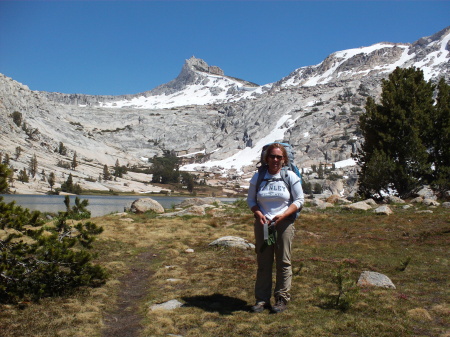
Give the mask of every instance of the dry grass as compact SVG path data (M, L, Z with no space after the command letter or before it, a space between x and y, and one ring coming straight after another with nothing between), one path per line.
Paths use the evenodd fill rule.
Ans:
M318 213L303 213L296 223L297 231L293 249L294 269L292 300L287 311L279 315L248 313L249 306L253 304L253 288L256 268L254 251L213 248L207 245L221 236L234 235L253 241L252 218L247 212L231 211L219 217L156 218L144 215L126 215L131 221L115 216L106 216L93 220L106 229L96 243L99 262L110 271L110 279L105 286L95 289L86 289L72 297L43 300L40 304L29 303L22 308L11 306L1 306L0 326L3 336L100 336L104 326L103 319L106 311L114 309L120 284L119 278L130 271L133 257L144 251L153 251L155 258L148 264L153 273L148 283L148 296L140 305L143 322L142 336L164 336L171 334L188 336L445 336L450 332L449 260L448 253L450 230L449 211L437 207L432 214L421 214L398 208L392 216L377 216L369 213L341 211L337 208ZM319 287L330 296L337 292L333 273L343 261L352 280L356 282L360 273L365 270L378 271L390 277L396 286L395 290L369 288L360 290L346 311L324 305L316 291ZM184 306L173 311L149 310L150 305L173 299L183 302ZM194 253L186 253L188 247L194 249Z

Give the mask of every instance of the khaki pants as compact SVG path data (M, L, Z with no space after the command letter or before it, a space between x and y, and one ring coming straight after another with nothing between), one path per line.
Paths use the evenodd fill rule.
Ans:
M291 246L294 236L294 228L293 221L289 220L285 220L277 225L277 240L276 244L268 246L261 252L261 247L264 242L263 226L255 222L254 226L255 238L255 247L257 255L257 274L255 286L255 292L256 302L263 302L270 303L270 299L272 290L272 273L274 258L276 262L276 282L274 290L275 299L282 297L287 303L290 299L289 292L291 288L292 275L291 258Z

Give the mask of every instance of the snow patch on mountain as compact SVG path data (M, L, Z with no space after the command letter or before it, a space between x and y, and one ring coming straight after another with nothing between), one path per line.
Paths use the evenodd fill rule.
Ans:
M247 166L255 165L259 160L262 149L266 144L277 141L280 141L284 139L285 132L289 130L295 123L295 120L291 119L292 115L284 115L277 121L276 126L272 132L259 140L254 147L247 147L230 157L223 160L211 161L200 164L190 164L182 166L179 170L186 171L191 171L208 170L215 168L225 173L228 170L234 169L239 173L243 173L242 169Z
M427 81L431 78L439 76L439 69L437 66L441 64L450 63L449 53L450 39L450 32L440 41L433 41L429 46L436 46L437 50L428 54L425 58L420 61L415 63L415 66L421 68L424 72L424 76Z
M335 78L332 76L338 69L342 64L357 55L362 54L368 55L380 49L385 48L391 48L395 45L389 44L376 44L368 47L364 47L346 50L337 52L331 55L334 59L338 60L333 67L326 71L325 73L319 74L308 79L302 86L314 86L318 84L325 84L329 82ZM350 75L352 72L354 75L359 74L364 75L374 69L368 69L363 71L351 72L338 72L338 78L344 75ZM386 64L385 66L377 67L380 71L385 72L390 72L395 69L395 65L391 64ZM405 49L401 59L405 58L405 62L407 59L407 50L406 46L400 46Z
M339 80L346 80L360 78L374 73L383 74L388 74L395 70L396 67L404 68L413 67L419 68L423 71L425 80L441 77L443 69L447 67L450 61L449 51L450 37L450 28L446 28L432 36L420 39L413 44L393 43L378 43L371 46L351 49L336 52L327 57L324 61L316 65L299 68L277 83L282 87L288 87L297 86L310 87L327 84Z
M143 95L129 100L121 100L113 102L100 103L100 107L113 108L120 108L155 109L168 109L176 107L191 105L203 105L232 102L244 99L254 99L272 86L270 85L251 87L245 86L239 81L228 77L204 73L196 70L196 74L203 77L202 84L192 84L188 85L183 89L171 94L164 94L147 96Z

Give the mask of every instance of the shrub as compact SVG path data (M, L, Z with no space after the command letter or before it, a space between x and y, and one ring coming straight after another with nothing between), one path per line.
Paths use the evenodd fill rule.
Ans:
M343 311L347 311L356 300L359 294L359 290L356 285L356 282L351 278L351 273L346 263L341 263L338 268L332 272L332 276L331 281L336 287L336 291L331 293L326 293L323 289L319 288L316 291L317 296L323 301L321 307L325 308L336 309Z
M65 162L61 160L59 160L57 164L57 166L62 168L69 169L71 168L71 164L67 162Z
M302 187L304 194L311 194L312 192L312 186L311 182L305 182L303 179L302 182Z
M64 156L67 154L67 149L63 143L64 142L60 142L59 145L59 146L55 151Z
M22 301L32 300L36 301L41 298L61 295L69 293L82 286L97 286L103 284L106 279L106 272L102 267L91 263L93 256L87 249L91 248L96 234L100 234L103 229L90 222L71 225L66 220L79 215L79 209L67 207L70 211L61 213L55 225L45 226L39 211L31 212L13 203L6 204L0 196L0 229L4 230L9 233L0 238L0 303L16 303Z
M343 176L336 173L330 173L327 178L328 180L335 181L343 178Z
M314 186L313 193L316 194L321 194L322 192L322 185L319 183L315 183Z
M15 123L19 128L22 123L23 118L21 113L17 111L14 111L11 115L12 118L14 123Z
M17 179L22 182L24 183L28 183L29 181L29 177L25 169L23 169L19 171L19 174Z

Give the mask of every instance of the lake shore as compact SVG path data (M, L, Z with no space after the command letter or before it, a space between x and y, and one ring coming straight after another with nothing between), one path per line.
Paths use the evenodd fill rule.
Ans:
M142 198L151 198L161 204L164 209L171 209L186 200L194 196L168 196L163 194L145 195L93 195L83 194L81 195L70 195L71 204L74 204L74 200L77 196L82 200L88 199L89 204L87 208L91 213L92 217L96 217L119 212L123 212L130 207L133 201ZM55 213L66 210L64 202L65 195L59 195L7 194L2 194L4 202L9 203L13 201L18 205L31 210L32 211L37 210L46 213ZM233 202L237 198L216 198L223 202Z

